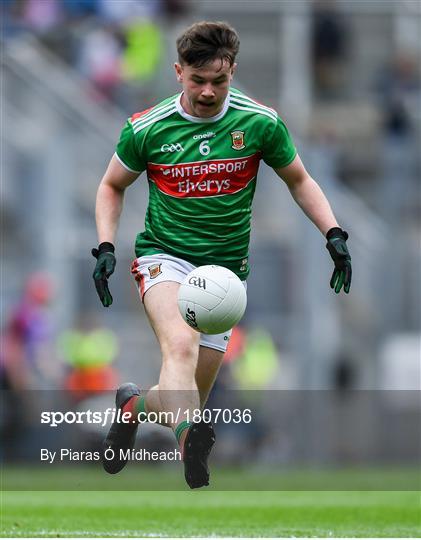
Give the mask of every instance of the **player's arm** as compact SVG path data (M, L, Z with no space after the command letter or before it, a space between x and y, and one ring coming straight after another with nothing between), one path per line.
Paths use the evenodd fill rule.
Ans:
M334 262L335 267L330 284L337 294L344 286L344 292L349 293L352 272L351 267L351 260L346 243L349 235L340 228L327 199L317 182L312 178L305 168L299 156L297 155L288 166L273 169L286 184L293 198L303 211L327 239L327 248Z
M121 164L114 154L111 160L98 188L96 200L96 223L99 243L106 242L113 243L122 209L125 189L133 183L137 178L139 174L130 171Z
M278 176L286 183L291 194L294 199L304 212L325 237L330 228L339 227L328 201L317 182L312 178L305 168L299 156L297 154L294 159L288 166L274 169Z
M113 300L108 287L108 279L114 271L116 263L114 252L114 241L119 220L123 206L124 193L126 188L135 181L139 174L130 171L121 164L114 154L111 160L98 188L96 200L96 223L99 243L98 248L92 249L92 254L97 260L93 275L97 292L104 307L109 307Z

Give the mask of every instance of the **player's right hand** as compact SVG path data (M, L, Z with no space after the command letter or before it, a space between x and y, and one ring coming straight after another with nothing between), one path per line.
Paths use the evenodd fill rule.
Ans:
M99 244L98 248L93 248L91 252L93 256L97 259L97 262L93 273L93 277L98 295L104 307L108 307L112 304L113 299L108 286L108 279L114 271L116 264L116 259L114 254L115 248L113 244L109 242L104 242Z

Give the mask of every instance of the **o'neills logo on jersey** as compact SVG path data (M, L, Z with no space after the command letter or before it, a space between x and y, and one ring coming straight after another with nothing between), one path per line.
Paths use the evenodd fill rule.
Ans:
M174 165L148 163L148 178L154 182L159 190L171 196L180 198L189 197L201 197L218 196L235 193L243 189L256 177L260 159L260 152L250 156L234 159L227 159L203 161L188 163L182 163Z

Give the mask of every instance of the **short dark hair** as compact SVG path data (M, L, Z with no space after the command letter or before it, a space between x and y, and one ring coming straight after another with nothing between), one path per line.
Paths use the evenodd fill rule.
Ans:
M215 60L228 61L231 66L234 64L236 56L239 50L240 41L236 30L227 23L218 21L214 22L203 21L192 24L176 41L178 57L180 64L187 64L199 68Z

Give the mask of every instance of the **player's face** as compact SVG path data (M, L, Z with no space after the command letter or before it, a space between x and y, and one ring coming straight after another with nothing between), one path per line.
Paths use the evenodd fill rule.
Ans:
M177 80L182 83L183 92L181 104L186 112L191 115L204 118L215 116L221 111L226 98L236 65L231 66L227 61L215 60L202 67L198 68L185 64L183 65L176 63L175 68L177 76Z

